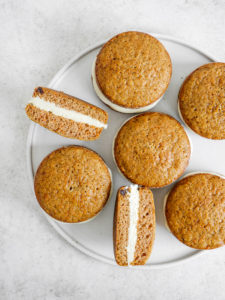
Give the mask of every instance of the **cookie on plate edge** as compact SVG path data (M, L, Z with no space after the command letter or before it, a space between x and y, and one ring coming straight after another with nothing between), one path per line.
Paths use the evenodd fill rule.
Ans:
M178 110L181 118L186 124L189 127L196 133L203 137L218 140L225 139L225 63L218 63L212 63L206 64L198 68L187 77L181 86L178 97Z
M98 139L103 129L107 129L108 114L103 110L89 103L59 91L57 91L47 88L39 87L34 90L32 99L27 103L26 110L27 116L33 121L51 131L68 138L88 141Z
M217 248L223 246L225 242L225 178L211 173L197 173L183 178L174 186L167 196L165 206L165 214L167 225L172 234L181 242L190 247L204 250Z
M101 157L93 151L87 148L80 146L69 146L55 150L43 159L36 173L34 181L34 188L37 200L44 211L49 215L58 221L70 223L78 223L93 219L103 208L109 199L111 194L112 182L111 172Z

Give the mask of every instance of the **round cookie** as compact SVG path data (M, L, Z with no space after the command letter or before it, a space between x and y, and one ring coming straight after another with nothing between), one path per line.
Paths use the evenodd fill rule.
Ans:
M106 203L110 195L112 182L111 181L111 174L108 168L100 156L93 151L81 146L71 146L58 149L49 154L41 163L35 175L34 186L36 197L40 205L44 210L48 214L59 221L73 223L82 222L90 219L97 215L102 209Z
M153 112L143 113L128 120L121 128L115 138L114 145L114 157L117 165L122 174L132 182L137 184L154 188L162 187L171 183L181 176L188 164L191 152L191 146L187 135L184 129L179 122L172 117L163 113Z
M172 71L172 65L170 57L163 45L154 37L146 33L131 31L118 34L107 42L100 51L96 59L92 75L94 87L101 100L114 109L126 113L130 113L144 111L152 108L165 92L170 82Z
M168 226L173 235L184 244L195 249L213 249L225 245L225 179L219 176L207 173L198 173L184 178L177 183L170 192L168 196L165 208L165 214Z
M183 120L187 125L189 127L198 134L209 139L225 139L225 63L210 63L200 67L191 73L185 80L180 89L178 97L178 109Z

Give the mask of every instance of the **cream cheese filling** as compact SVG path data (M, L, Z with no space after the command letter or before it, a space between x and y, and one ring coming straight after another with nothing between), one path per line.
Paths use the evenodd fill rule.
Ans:
M104 123L96 119L89 116L76 111L67 109L59 106L52 102L47 101L37 96L38 97L32 97L32 99L28 102L31 104L40 109L48 112L52 112L54 115L66 118L74 121L80 123L85 123L85 124L99 128L107 128L107 124Z
M128 236L127 255L128 265L130 265L133 261L134 260L135 248L137 240L137 225L138 221L139 203L139 196L138 185L130 185L130 192L128 193L129 205L129 221Z
M92 67L92 76L93 86L95 91L97 95L105 104L109 106L113 109L119 112L124 113L134 113L143 112L153 108L162 98L164 96L162 96L157 100L153 103L149 105L143 107L137 108L127 108L116 104L111 101L103 94L98 85L97 82L95 70L96 58L95 60Z

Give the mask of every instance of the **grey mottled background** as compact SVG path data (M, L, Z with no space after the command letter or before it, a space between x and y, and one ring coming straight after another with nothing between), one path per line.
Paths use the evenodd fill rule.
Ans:
M139 271L117 268L98 262L74 249L55 233L37 208L27 179L25 153L29 122L24 113L24 106L36 85L46 85L57 71L74 55L87 47L120 31L135 28L170 35L190 42L214 55L220 60L225 61L225 2L221 0L156 0L150 1L138 0L97 0L93 1L83 0L38 0L0 0L0 143L0 260L0 299L170 299L174 300L205 299L225 299L225 249L221 249L216 253L205 255L186 264L165 270Z

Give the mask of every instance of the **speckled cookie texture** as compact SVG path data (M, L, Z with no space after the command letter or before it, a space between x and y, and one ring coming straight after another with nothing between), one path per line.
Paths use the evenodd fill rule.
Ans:
M94 152L84 147L76 146L70 146L68 147L60 148L49 154L41 163L36 173L35 178L34 185L36 197L41 207L52 217L60 221L72 223L85 221L93 217L98 213L99 213L106 203L109 197L111 188L111 175L108 168L100 156Z
M134 259L130 265L144 265L147 261L150 255L152 250L155 237L155 209L153 195L150 189L146 187L139 187L139 208L137 228L137 239L135 247ZM114 219L114 252L116 261L119 265L124 266L128 265L127 251L128 241L128 234L130 223L129 210L130 212L128 196L129 192L129 188L123 186L118 190L116 202L115 206Z
M124 32L114 37L105 44L98 55L96 61L96 65L95 69L97 82L99 87L102 92L109 100L118 105L129 108L137 108L146 106L151 104L158 100L165 92L169 84L172 71L172 66L170 56L162 44L155 38L148 34L140 32L136 32Z
M172 117L163 113L149 112L134 117L124 124L116 136L114 144L114 156L118 167L125 177L134 183L154 188L162 187L171 183L181 176L188 164L191 152L191 146L187 134L179 122Z
M188 76L181 87L179 94L179 103L180 111L184 120L191 129L201 136L211 139L225 139L225 63L209 63L198 68Z
M173 234L183 243L190 247L198 249L213 249L225 245L225 179L215 175L203 173L189 176L178 182L168 195L165 211L168 226Z
M80 122L76 122L70 119L60 116L56 115L50 111L46 111L37 107L30 103L28 103L26 107L26 112L28 117L33 121L46 128L47 129L67 138L82 140L94 140L98 139L104 127L97 127L86 124ZM72 111L78 112L97 120L103 123L103 124L107 124L108 118L108 114L103 110L87 102L72 96L64 93L60 91L56 91L45 87L39 87L34 90L33 97L38 97L50 103L54 103L58 107Z

